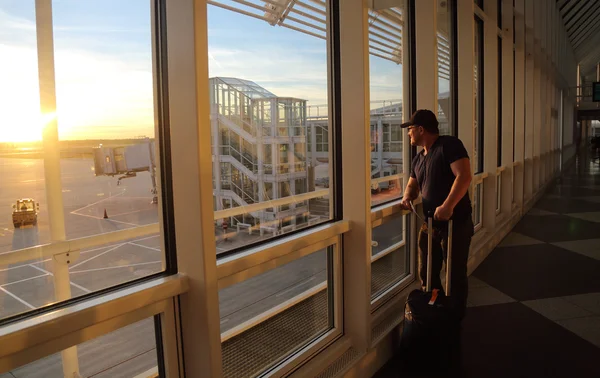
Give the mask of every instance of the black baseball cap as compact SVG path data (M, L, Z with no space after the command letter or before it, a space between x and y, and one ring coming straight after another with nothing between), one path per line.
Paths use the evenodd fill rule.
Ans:
M424 109L415 111L409 121L401 125L402 128L406 128L410 126L422 126L426 130L430 132L437 133L439 132L439 123L436 116L432 111Z

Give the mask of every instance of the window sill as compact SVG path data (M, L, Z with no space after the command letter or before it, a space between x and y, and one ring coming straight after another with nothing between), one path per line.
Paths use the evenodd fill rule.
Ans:
M44 313L0 328L0 342L3 346L0 350L0 371L10 370L60 351L66 348L113 331L133 322L155 315L164 311L166 300L187 292L189 286L187 277L180 274L158 278L91 299L85 300L70 306L48 313Z

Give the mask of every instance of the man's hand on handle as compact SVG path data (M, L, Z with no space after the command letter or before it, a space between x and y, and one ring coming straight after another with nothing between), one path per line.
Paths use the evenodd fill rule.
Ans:
M412 210L411 204L411 200L409 199L405 196L402 200L400 204L401 209L404 210Z
M434 215L434 220L448 221L451 217L453 213L453 209L448 206L449 205L442 204L442 205L436 208Z

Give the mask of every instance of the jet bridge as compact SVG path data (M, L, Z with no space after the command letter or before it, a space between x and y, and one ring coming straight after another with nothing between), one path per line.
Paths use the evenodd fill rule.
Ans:
M138 172L150 172L152 183L151 193L154 195L152 203L158 203L156 183L156 163L155 142L148 139L142 143L124 146L112 147L107 147L100 145L94 149L94 164L96 176L118 176L117 186L124 179L136 177Z

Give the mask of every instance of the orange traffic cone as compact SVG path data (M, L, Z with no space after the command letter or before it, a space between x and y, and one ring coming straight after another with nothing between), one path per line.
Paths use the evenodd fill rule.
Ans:
M104 214L103 218L106 219L108 219L108 217L106 209L104 209Z

